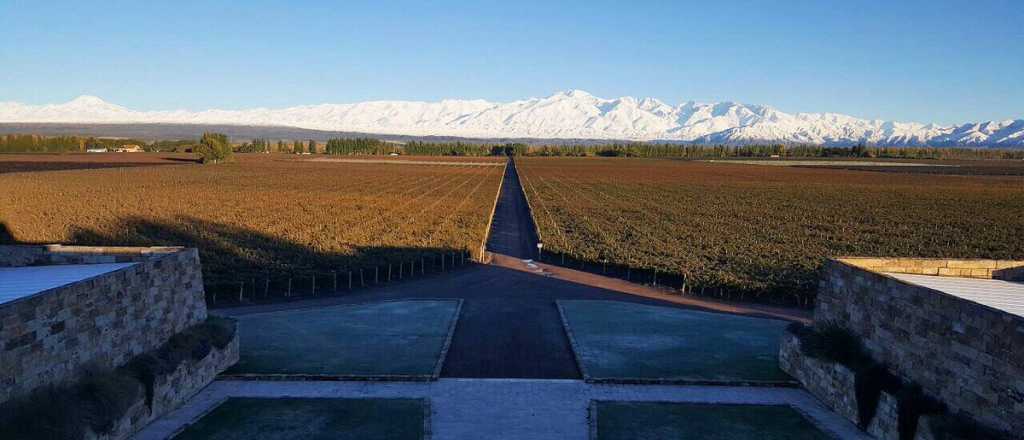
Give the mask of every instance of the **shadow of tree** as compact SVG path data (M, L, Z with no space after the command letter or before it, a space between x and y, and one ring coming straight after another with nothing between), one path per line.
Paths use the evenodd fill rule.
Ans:
M201 164L203 160L194 158L172 157L163 157L160 159L170 162L179 162L188 163Z
M4 223L0 222L0 244L17 244L18 242L14 237L13 233L9 229Z
M332 291L340 284L346 289L351 281L357 287L408 277L413 270L418 275L438 272L466 262L466 253L460 249L428 247L355 247L339 250L320 250L308 245L239 226L222 224L182 215L173 221L158 221L138 217L126 218L105 231L118 231L114 233L82 228L70 233L70 242L78 245L163 246L184 246L198 248L203 268L204 283L209 295L236 295L240 289L249 296L298 295L316 293L318 284L322 293L328 286Z

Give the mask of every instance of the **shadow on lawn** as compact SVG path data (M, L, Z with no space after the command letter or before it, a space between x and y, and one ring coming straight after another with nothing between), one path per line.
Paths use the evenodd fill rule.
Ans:
M118 231L111 233L83 228L72 233L70 243L82 245L160 246L184 246L198 248L203 267L204 282L209 303L262 301L277 298L333 294L364 287L443 272L470 262L468 252L462 249L429 247L355 247L347 251L324 251L305 244L242 227L217 223L184 216L171 221L156 221L139 217L127 218L108 230Z

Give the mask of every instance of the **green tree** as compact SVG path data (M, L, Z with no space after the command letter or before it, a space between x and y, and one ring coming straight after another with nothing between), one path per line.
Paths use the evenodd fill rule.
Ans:
M316 141L312 139L308 141L308 152L312 154L316 154L317 152L317 145Z
M219 133L205 132L202 137L199 144L195 150L199 155L203 163L219 163L229 161L233 153L231 145L227 135Z
M302 154L304 151L304 146L302 142L297 140L293 142L293 153L296 154Z

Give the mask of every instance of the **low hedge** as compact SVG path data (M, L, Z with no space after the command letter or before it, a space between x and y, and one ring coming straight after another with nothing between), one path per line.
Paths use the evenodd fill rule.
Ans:
M205 322L174 335L158 349L137 356L121 368L144 385L146 394L146 405L152 407L155 379L174 372L186 359L199 360L204 359L210 352L212 347L219 349L224 349L234 337L235 329L235 321L228 318L210 316Z
M144 391L147 406L152 407L154 381L158 378L171 373L187 359L201 360L211 352L211 346L223 350L235 336L235 324L233 320L211 316L204 322L175 335L159 348L135 357L127 365L114 369L102 369L93 365L85 366L75 383L45 386L23 397L0 404L0 439L74 440L84 439L88 430L98 434L109 434Z

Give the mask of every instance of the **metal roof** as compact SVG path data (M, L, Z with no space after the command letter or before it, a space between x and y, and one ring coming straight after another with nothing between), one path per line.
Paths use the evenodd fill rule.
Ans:
M965 278L895 273L884 273L887 275L904 282L940 291L967 300L981 304L1019 316L1024 317L1024 283L990 279Z
M2 304L46 290L70 284L137 264L138 263L111 263L107 264L87 264L11 267L0 267L0 304Z

